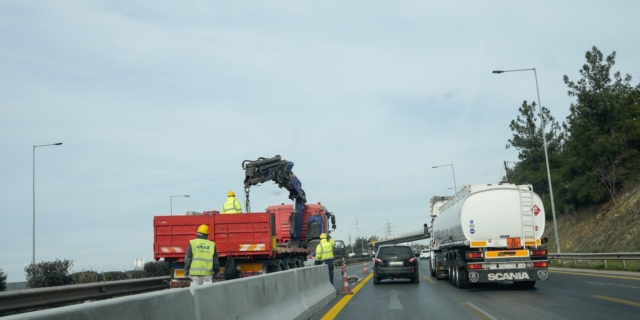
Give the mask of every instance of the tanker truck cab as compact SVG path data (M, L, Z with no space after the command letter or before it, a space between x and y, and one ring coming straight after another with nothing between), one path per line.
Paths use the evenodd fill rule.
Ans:
M431 198L431 210L432 224L430 233L432 254L430 265L431 275L439 279L449 279L450 283L459 288L466 288L475 283L488 283L500 281L512 281L516 286L533 287L537 281L544 281L548 279L548 267L547 250L542 246L547 242L542 236L545 224L544 208L540 197L534 193L530 185L498 184L466 186L450 198L437 197Z

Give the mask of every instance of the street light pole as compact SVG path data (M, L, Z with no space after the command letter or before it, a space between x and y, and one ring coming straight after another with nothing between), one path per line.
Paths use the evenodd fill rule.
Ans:
M542 112L542 106L540 100L539 89L537 77L537 72L535 67L527 69L503 70L494 70L493 73L496 74L501 74L507 72L529 71L533 71L535 76L537 95L539 108L539 112L541 120L541 125L545 156L546 166L548 178L549 189L552 211L554 227L557 249L557 253L561 253L560 246L560 242L558 232L555 210L554 200L552 188L552 183L550 174L550 170L548 156L547 145L545 133L545 123Z
M32 264L35 264L35 151L37 147L51 146L55 146L62 145L61 141L59 143L40 145L34 145L33 148L33 159L32 182L32 200L33 208L32 229Z
M447 166L451 166L453 174L453 176L455 192L457 195L457 187L455 177L455 173L454 169L453 162L451 164L436 166L431 167L434 168L438 168Z
M188 198L190 196L188 195L178 195L174 196L170 196L170 212L172 216L172 198L175 197L184 197Z

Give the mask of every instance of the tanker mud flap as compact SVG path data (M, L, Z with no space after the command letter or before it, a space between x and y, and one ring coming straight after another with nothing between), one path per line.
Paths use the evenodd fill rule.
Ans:
M485 270L468 270L469 278L470 283L487 283L503 281L544 281L548 280L548 268L537 268L535 269L507 269Z

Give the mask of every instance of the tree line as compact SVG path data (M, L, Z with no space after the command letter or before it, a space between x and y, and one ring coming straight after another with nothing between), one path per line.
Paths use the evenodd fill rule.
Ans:
M616 57L616 51L605 57L595 45L585 56L587 61L580 70L581 78L574 82L565 75L563 79L568 88L568 95L574 99L570 106L570 114L561 125L544 106L540 110L535 102L524 101L519 109L519 115L509 125L514 135L508 141L506 148L515 148L518 152L519 162L509 169L503 180L519 184L530 183L543 200L549 220L551 214L549 192L542 134L546 137L555 207L557 213L573 212L586 206L603 203L610 200L615 203L621 190L632 188L638 184L640 175L640 84L632 85L632 75L612 71ZM540 123L540 115L544 120L544 127Z

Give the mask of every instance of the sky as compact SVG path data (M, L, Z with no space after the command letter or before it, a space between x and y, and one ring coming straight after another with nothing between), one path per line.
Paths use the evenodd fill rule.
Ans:
M337 215L337 228L331 236L348 241L349 236L383 236L388 222L394 235L418 230L428 221L429 199L435 195L450 195L454 186L452 167L431 168L453 163L456 185L497 183L505 160L517 160L517 150L504 148L512 134L509 127L523 101L536 100L536 82L532 71L493 75L491 71L536 67L541 101L558 121L565 121L572 100L561 77L578 80L585 53L595 44L605 55L617 51L616 70L640 78L639 1L463 1L453 2L431 1L269 1L4 1L0 2L0 264L10 282L25 281L24 267L32 261L33 211L33 146L61 142L61 146L35 148L36 262L73 259L74 270L115 271L132 270L135 258L153 259L153 216L220 209L230 189L244 199L242 161L277 155L295 163L294 169L311 203L320 202ZM289 203L287 193L268 182L251 190L252 209L258 212L272 204ZM172 209L169 196L189 194L190 198L174 197Z

